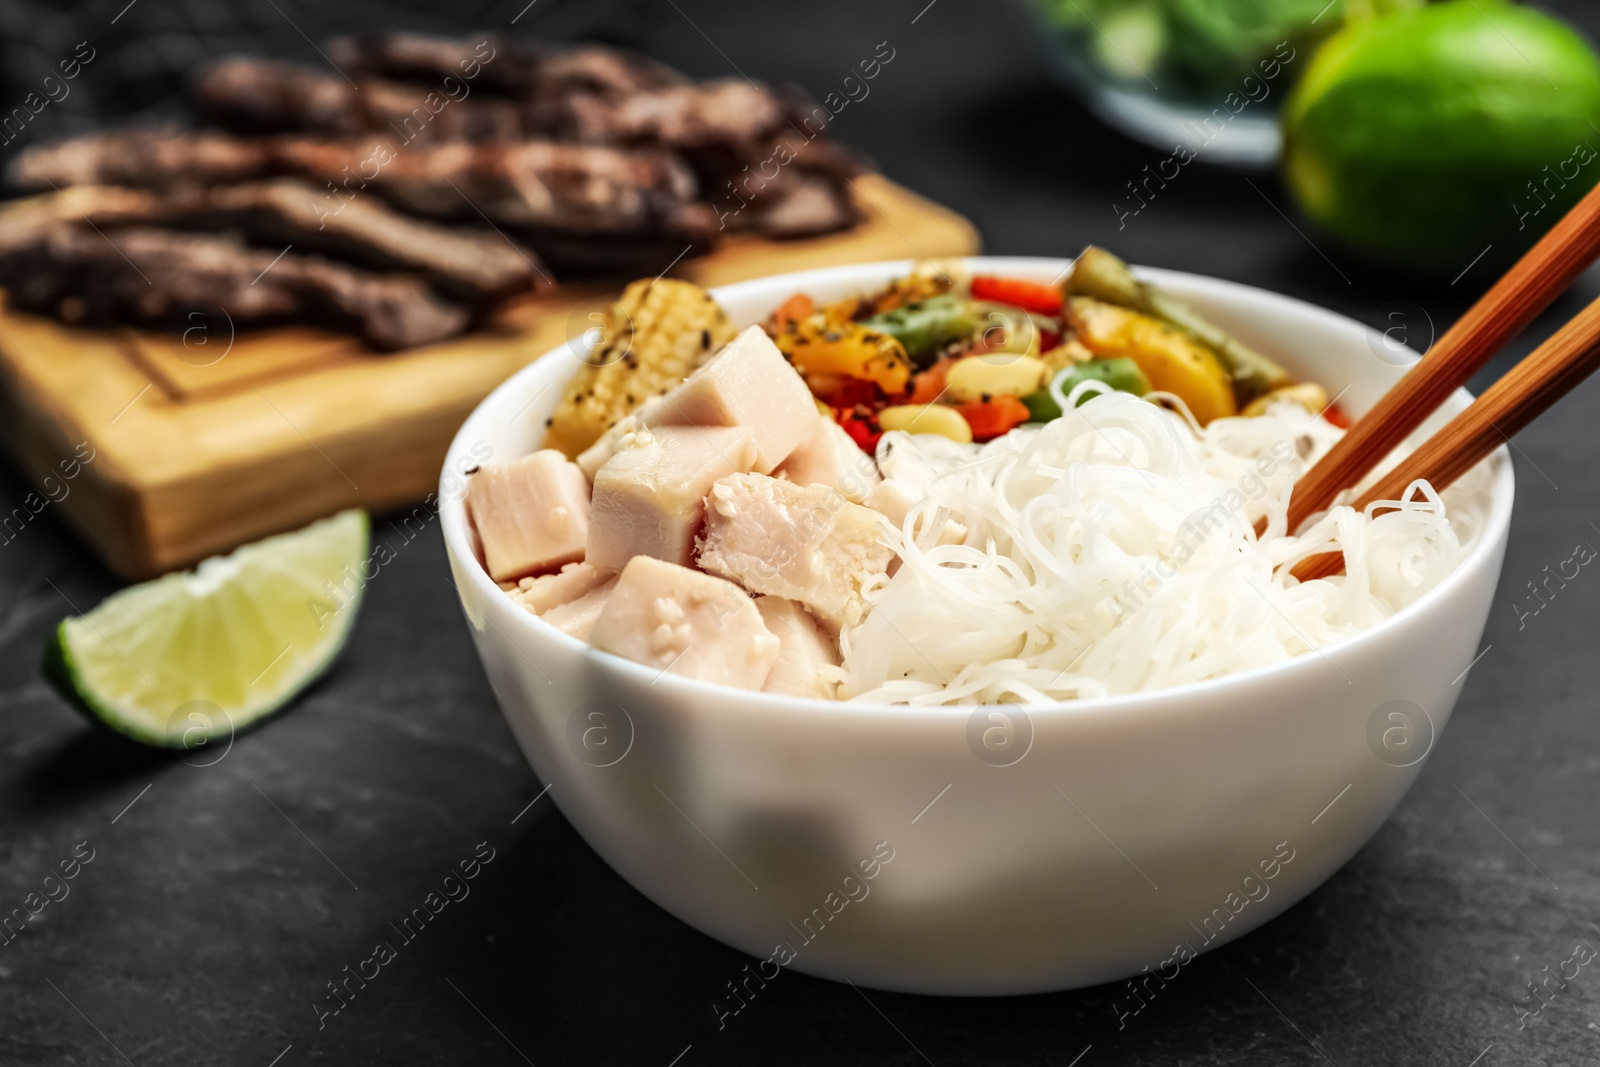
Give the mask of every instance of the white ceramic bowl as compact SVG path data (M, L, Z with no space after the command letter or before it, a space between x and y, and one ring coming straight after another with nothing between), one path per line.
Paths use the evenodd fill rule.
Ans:
M1449 717L1477 649L1502 564L1514 488L1507 456L1494 456L1495 499L1487 529L1460 570L1416 603L1357 638L1281 665L1166 691L1026 709L918 708L827 703L724 688L657 672L591 648L545 625L507 599L482 569L460 499L466 469L532 451L576 360L560 349L514 375L479 406L454 439L440 487L444 537L456 585L488 678L521 748L567 820L623 878L682 921L761 960L728 980L774 975L777 965L882 989L948 994L1010 994L1079 987L1153 970L1171 978L1190 955L1233 939L1271 919L1319 886L1372 836L1411 784ZM1362 413L1399 375L1376 334L1354 321L1279 295L1187 274L1143 271L1249 342L1338 394L1345 409ZM753 323L798 289L824 300L872 288L910 268L899 262L842 267L745 282L715 292L738 325ZM972 259L974 269L1045 280L1060 276L1066 260ZM1446 407L1451 415L1471 399L1461 392Z

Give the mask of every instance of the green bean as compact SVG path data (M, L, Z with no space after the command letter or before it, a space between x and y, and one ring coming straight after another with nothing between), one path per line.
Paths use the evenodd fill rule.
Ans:
M1047 387L1020 398L1022 402L1030 411L1029 423L1044 423L1061 417L1062 411Z
M909 357L920 366L928 365L939 351L951 343L971 336L976 329L977 321L970 303L949 294L945 294L876 315L863 322L866 327L891 335L899 341Z
M1061 390L1062 395L1070 395L1072 389L1083 381L1093 380L1102 382L1115 390L1143 397L1151 387L1148 379L1131 358L1115 358L1091 360L1075 365L1062 381ZM1060 416L1062 411L1048 388L1020 398L1030 412L1030 422L1046 422ZM1079 398L1078 405L1084 403L1092 393Z

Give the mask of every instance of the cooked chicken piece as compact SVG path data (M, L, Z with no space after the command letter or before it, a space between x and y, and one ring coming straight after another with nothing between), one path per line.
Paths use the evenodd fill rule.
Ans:
M897 528L902 526L911 509L918 501L919 497L910 490L904 482L892 478L880 480L869 492L867 498L863 503L882 514Z
M748 689L760 689L780 652L780 640L769 631L754 601L741 589L727 581L675 564L641 555L627 564L589 636L593 646L654 668L692 678Z
M759 474L735 474L718 480L707 500L705 535L698 546L698 562L705 571L732 579L752 592L797 600L833 630L859 621L866 610L861 589L873 576L887 571L896 554L887 546L878 513L846 500L838 491L819 486L804 487Z
M637 434L595 473L586 560L598 569L620 571L636 556L648 556L680 564L691 563L695 538L703 522L706 495L717 480L729 474L753 469L757 454L754 433L747 427L674 428L650 429Z
M756 600L756 606L769 630L777 637L780 645L779 655L763 687L763 691L830 700L836 697L838 683L822 674L822 668L840 665L838 642L825 633L802 605L795 601L775 596L763 596Z
M557 451L546 449L507 463L483 465L470 480L466 500L468 514L479 534L488 571L499 582L555 570L565 564L583 560L589 531L589 485L581 470Z
M540 617L543 621L582 641L588 641L595 623L608 602L618 583L617 576L611 575L601 584L577 599L550 609Z
M833 418L819 417L811 436L801 443L775 470L774 474L801 486L822 485L838 490L846 499L858 504L866 504L873 490L881 481L874 459L863 451L842 427Z
M758 452L754 470L768 474L811 434L820 416L808 387L760 326L751 326L695 371L683 383L666 394L661 405L653 408L646 421L650 426L744 426L754 431Z
M645 420L652 408L660 405L662 399L658 396L648 399L634 411L621 417L592 444L575 458L579 466L591 480L600 468L614 456L633 435L646 428Z
M524 578L508 591L521 605L535 615L541 615L553 609L577 600L615 577L612 573L598 571L585 561L565 564L559 572Z

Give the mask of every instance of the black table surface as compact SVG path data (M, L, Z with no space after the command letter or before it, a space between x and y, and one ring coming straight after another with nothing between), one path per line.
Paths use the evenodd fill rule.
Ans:
M1600 592L1574 581L1536 617L1520 620L1514 606L1530 580L1600 535L1600 474L1593 462L1600 382L1589 382L1518 438L1519 498L1501 588L1454 719L1395 815L1344 869L1277 921L1192 963L1191 972L1119 1029L1116 986L997 1000L882 994L788 973L720 1030L710 1004L745 959L659 910L598 860L547 799L511 740L477 663L450 584L436 523L410 542L380 516L374 527L397 556L373 582L343 660L296 708L226 751L171 759L90 728L47 689L37 670L38 650L60 616L92 605L119 586L49 508L0 552L0 914L21 906L60 862L91 855L60 898L0 948L0 1064L342 1064L782 1063L1097 1064L1574 1064L1600 1062L1600 971L1586 967L1535 1002L1529 989L1600 945L1600 730L1591 719L1600 685ZM27 63L84 37L109 54L49 134L159 101L176 69L225 50L269 51L317 64L311 40L348 29L526 30L555 35L595 34L641 47L695 74L794 82L820 98L885 40L897 56L835 128L893 177L968 214L994 253L1060 255L1103 242L1135 262L1205 273L1290 294L1372 322L1391 301L1409 300L1414 343L1443 330L1492 279L1481 269L1445 286L1379 277L1299 230L1273 176L1193 165L1122 229L1113 206L1126 180L1163 156L1108 132L1050 82L1011 8L972 0L742 4L709 0L499 3L469 11L268 1L230 6L101 0L69 11L6 0L0 6L7 83L27 84ZM314 1004L408 910L483 843L495 852L470 891L324 1027ZM1600 290L1592 273L1475 384L1481 387ZM0 511L22 502L28 483L0 467ZM1600 15L1570 0L1565 12L1600 37Z

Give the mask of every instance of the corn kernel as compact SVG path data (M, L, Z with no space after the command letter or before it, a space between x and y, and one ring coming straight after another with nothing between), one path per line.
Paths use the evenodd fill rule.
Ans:
M1328 396L1322 386L1316 383L1307 382L1280 388L1259 397L1247 405L1239 414L1246 417L1256 417L1266 414L1270 406L1281 401L1291 401L1299 404L1312 414L1320 414L1328 405Z

